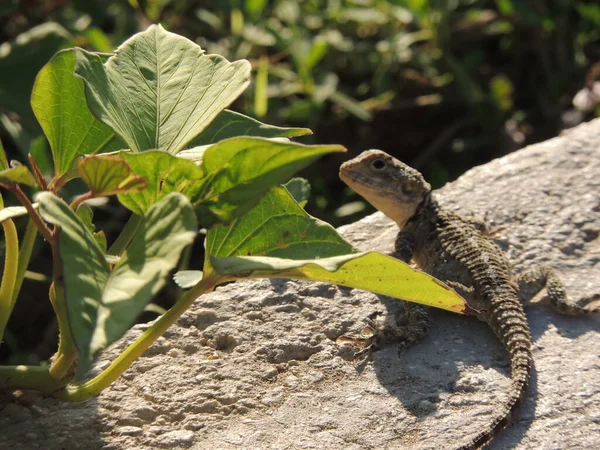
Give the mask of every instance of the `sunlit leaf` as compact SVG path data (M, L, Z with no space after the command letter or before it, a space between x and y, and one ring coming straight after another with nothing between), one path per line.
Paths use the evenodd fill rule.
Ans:
M42 127L51 147L56 179L55 183L68 172L76 158L80 155L111 151L125 147L124 143L116 137L114 131L94 117L87 106L84 89L83 81L74 75L76 57L74 49L60 51L42 69L36 78L31 98L31 104L37 119Z
M128 163L120 157L115 155L96 155L82 158L79 162L78 167L79 175L89 187L93 197L102 196L106 196L130 192L138 192L143 190L149 182L144 178L136 175L131 169Z
M340 236L332 226L307 214L284 187L274 187L263 196L255 207L229 224L213 227L208 232L206 240L206 254L215 257L248 256L266 256L288 258L292 255L299 260L345 255L354 251L353 247ZM210 267L210 260L205 261Z
M24 184L30 186L35 186L36 182L28 167L14 161L11 162L11 167L0 171L0 182L12 184Z
M336 145L308 146L291 142L283 142L259 138L233 138L218 143L208 148L204 154L201 168L206 172L202 188L193 202L203 226L208 227L220 222L227 222L251 208L270 187L285 182L297 171L305 167L326 153L345 151L343 147Z
M182 193L190 199L199 189L204 172L192 162L175 156L163 151L148 151L141 153L121 153L120 155L128 164L130 168L135 174L148 180L148 184L144 191L119 194L118 198L121 203L137 215L144 215L150 207L172 192Z
M217 226L207 231L205 272L215 271L227 279L240 279L249 277L294 278L328 282L366 290L457 312L466 312L466 302L444 284L424 273L413 269L403 262L389 256L374 252L360 253L347 242L329 225L307 214L283 187L275 187L263 196L258 205L228 225Z
M28 213L27 208L20 206L13 206L11 207L5 207L0 210L0 223L5 220L15 218L21 216L27 215ZM35 208L37 208L39 204L38 203L34 203L31 205Z
M174 154L182 149L212 123L217 115L240 95L249 83L250 65L245 59L231 63L219 55L206 55L198 45L183 37L166 31L159 25L152 25L145 31L135 35L123 43L106 62L98 55L77 48L77 74L84 79L89 106L101 121L108 125L124 139L130 149L136 152L152 149L160 149Z
M203 275L203 271L193 270L183 270L176 273L173 277L178 286L184 289L190 288L194 286L202 279Z
M284 137L291 138L311 134L311 130L304 128L287 128L268 125L242 114L228 110L224 110L208 127L208 128L192 141L189 146L193 147L216 143L222 140L234 137L263 137L267 138Z
M149 209L148 213L129 246L112 271L101 249L86 226L64 201L47 191L40 195L40 213L45 220L60 227L58 235L58 254L64 281L64 289L70 326L79 353L78 368L78 378L85 374L95 354L123 335L164 284L169 273L176 264L183 249L192 242L196 234L196 219L190 203L182 194L171 194Z
M321 281L365 290L451 311L457 313L466 313L468 309L465 301L446 285L425 273L413 269L408 265L390 256L375 252L359 253L321 259L305 260L287 259L267 257L237 257L221 258L211 257L211 265L219 275L236 276L243 278L288 278Z

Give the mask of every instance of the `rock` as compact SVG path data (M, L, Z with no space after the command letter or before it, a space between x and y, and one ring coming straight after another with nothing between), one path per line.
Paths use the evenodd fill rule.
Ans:
M403 309L398 301L353 289L291 280L254 280L222 287L200 299L120 380L95 399L76 405L39 397L36 407L45 414L31 413L24 422L20 407L0 405L0 448L84 448L88 449L219 448L437 449L450 448L466 441L488 422L504 399L509 382L507 356L487 326L477 320L432 310L432 327L426 339L403 352L400 360L394 346L377 351L372 362L356 367L334 341L340 334L359 333L369 315L376 310L393 315ZM558 268L573 299L600 294L600 119L558 137L473 169L438 192L439 200L464 214L484 217L497 232L496 239L519 271L541 262ZM570 318L558 316L541 304L527 309L534 341L535 375L516 421L492 444L491 449L595 448L600 440L600 357L600 317ZM361 249L391 251L396 227L379 213L340 230ZM103 354L99 365L113 359L148 326L139 325Z

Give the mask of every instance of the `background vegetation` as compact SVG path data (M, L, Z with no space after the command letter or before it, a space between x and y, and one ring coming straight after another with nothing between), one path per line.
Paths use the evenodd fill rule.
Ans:
M369 148L382 148L422 171L436 188L473 166L558 134L560 130L595 116L593 101L584 113L572 108L572 99L585 85L592 90L595 73L589 69L600 57L600 6L597 1L569 0L263 0L233 1L207 0L5 0L0 3L0 136L11 157L24 161L31 152L42 167L50 152L31 110L29 100L35 75L57 50L75 45L95 51L110 52L122 41L152 23L162 22L163 26L198 43L210 53L218 53L231 60L247 58L254 68L253 83L232 109L276 125L308 127L316 133L303 142L345 144L351 154L330 156L304 172L314 189L307 211L336 225L353 220L370 210L337 180L337 168L343 160ZM19 346L9 338L0 351L0 358L45 359L53 352L55 327L47 322L52 315L48 301L20 301L9 326L13 334L32 337ZM104 206L106 234L123 227L123 211L110 203ZM44 273L47 255L39 254L36 259L39 272ZM32 287L23 291L36 298L35 281L28 280Z

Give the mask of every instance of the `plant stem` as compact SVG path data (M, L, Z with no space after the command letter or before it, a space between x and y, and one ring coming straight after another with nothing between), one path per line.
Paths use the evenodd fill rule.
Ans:
M17 278L14 291L13 292L12 300L13 306L16 301L21 289L22 284L31 258L33 248L37 235L37 229L34 221L30 218L25 231L19 252L19 257L17 273Z
M89 191L76 197L71 204L70 207L73 211L76 211L78 206L83 202L92 198L93 198L93 192Z
M143 216L139 216L135 214L132 214L125 226L123 230L119 235L115 241L108 250L107 252L109 255L120 256L124 251L129 244L143 220Z
M64 289L62 273L62 266L55 252L53 252L54 266L55 273L53 277L54 281L50 289L50 300L56 315L59 329L59 346L54 360L49 369L50 374L57 379L61 379L65 378L76 361L78 355L78 351L74 342L70 326L64 293Z
M2 224L5 236L6 247L5 254L4 270L0 287L0 343L4 332L5 328L13 308L14 303L12 299L17 280L19 259L18 242L18 234L14 222L10 219L6 219Z
M145 331L106 369L93 379L79 386L68 385L53 394L63 400L74 402L85 400L97 395L112 383L154 342L189 308L198 297L213 290L216 285L228 281L228 280L212 272L204 277L200 282L189 291L166 313L155 322Z
M18 185L5 184L1 184L1 186L12 192L16 196L20 202L26 209L30 217L34 222L40 232L46 241L52 243L52 233L33 206L31 202L25 193L21 189Z
M0 387L11 389L30 389L39 391L48 394L53 392L67 384L68 380L58 380L50 374L48 366L32 366L19 365L15 366L0 366Z

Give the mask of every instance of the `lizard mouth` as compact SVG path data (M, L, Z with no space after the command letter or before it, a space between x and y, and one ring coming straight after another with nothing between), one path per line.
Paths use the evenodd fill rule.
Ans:
M393 197L394 195L390 185L387 185L376 183L373 178L363 173L349 170L345 170L341 166L339 173L340 179L353 189L356 187L355 191L360 192L365 190L372 191L376 191L379 196L388 197Z

